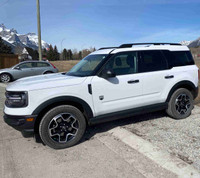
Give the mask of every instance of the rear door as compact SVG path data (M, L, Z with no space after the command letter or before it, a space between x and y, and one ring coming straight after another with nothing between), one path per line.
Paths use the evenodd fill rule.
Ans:
M45 62L36 62L35 75L40 75L44 73L46 71L51 71L51 69L50 64L49 64Z
M137 52L127 52L119 53L113 56L104 67L104 69L111 69L116 73L116 77L106 79L96 76L94 76L91 82L92 88L92 92L93 100L95 111L96 116L119 111L135 108L140 106L142 102L141 98L142 92L142 74L137 74Z
M172 80L174 80L174 76L175 75L171 74L169 67L168 69L168 64L166 59L163 54L160 50L146 50L144 51L140 51L139 55L138 66L138 71L143 77L143 90L142 97L144 104L144 105L148 105L160 103L164 102L166 98L163 97L163 93L165 89Z

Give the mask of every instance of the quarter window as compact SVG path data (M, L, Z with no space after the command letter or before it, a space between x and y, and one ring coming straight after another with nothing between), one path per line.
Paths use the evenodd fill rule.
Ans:
M194 61L192 56L190 52L188 51L169 51L165 50L167 51L164 50L163 52L168 61L169 67L170 68L178 66L193 65L194 65Z
M153 51L153 50L149 51L141 51L140 53L141 55L138 66L138 70L140 73L143 72L151 72L156 71L163 70L167 69L167 62L164 57L162 53L160 52L162 51L157 50Z
M112 69L115 73L117 75L121 75L132 74L137 72L137 53L135 52L125 52L117 54L111 58L108 62L105 67L107 69Z
M47 63L41 62L37 62L37 67L49 67L49 64Z

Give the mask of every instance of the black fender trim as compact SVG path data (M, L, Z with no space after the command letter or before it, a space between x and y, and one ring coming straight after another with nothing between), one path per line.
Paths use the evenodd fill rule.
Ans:
M197 87L190 81L181 81L174 85L170 91L166 100L166 102L170 102L169 101L173 93L179 88L185 88L192 92L192 94L195 100L196 96L197 98L198 92L198 87Z
M81 105L86 113L87 117L88 117L87 119L91 118L93 117L93 113L92 110L88 104L83 100L79 98L70 96L59 96L61 97L57 97L46 101L40 105L33 111L32 115L39 115L40 112L49 106L53 104L65 102L71 102L76 103Z

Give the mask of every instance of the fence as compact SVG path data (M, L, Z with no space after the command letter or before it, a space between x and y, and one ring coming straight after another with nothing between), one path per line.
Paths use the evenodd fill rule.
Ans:
M17 64L18 63L19 63L18 55L10 54L0 54L0 69L7 68L11 67Z

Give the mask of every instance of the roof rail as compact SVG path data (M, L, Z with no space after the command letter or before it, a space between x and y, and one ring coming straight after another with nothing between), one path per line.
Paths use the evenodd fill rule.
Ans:
M117 47L103 47L101 48L97 49L99 50L108 49L119 48Z
M181 46L181 44L179 43L131 43L129 44L123 44L118 47L121 48L126 48L131 47L135 45L177 45Z

